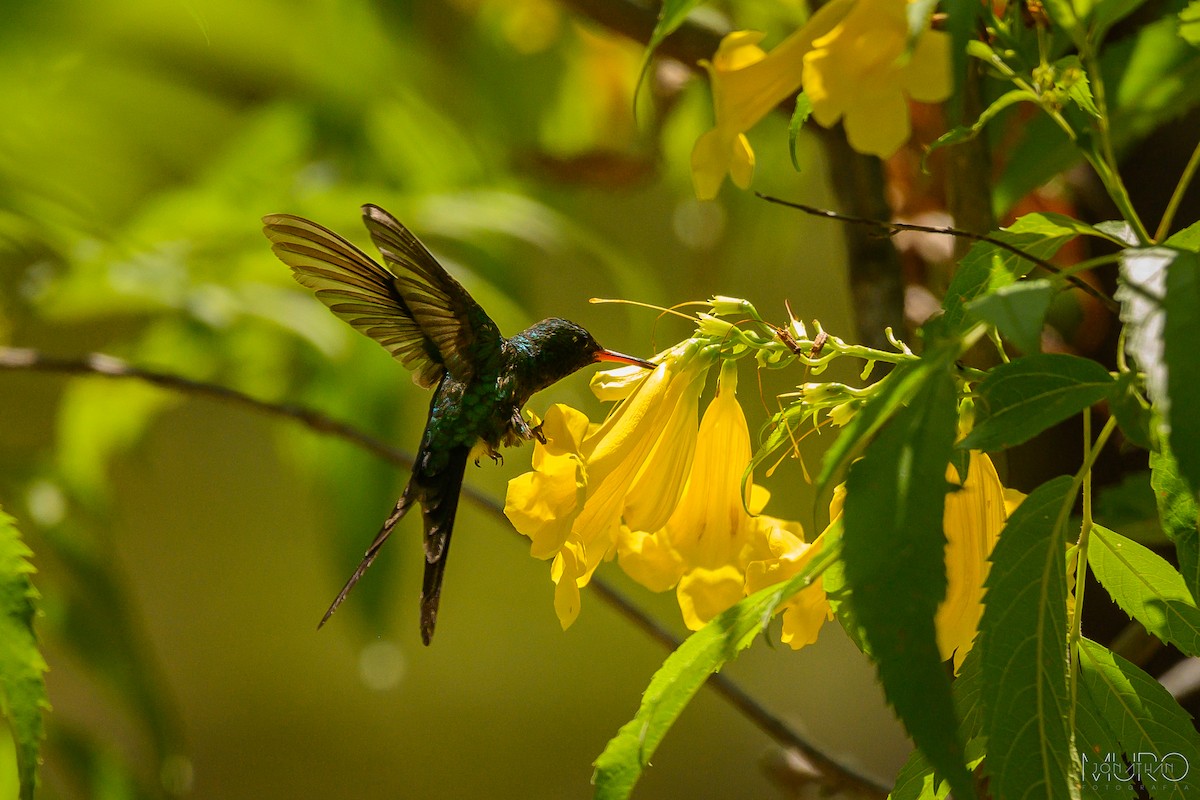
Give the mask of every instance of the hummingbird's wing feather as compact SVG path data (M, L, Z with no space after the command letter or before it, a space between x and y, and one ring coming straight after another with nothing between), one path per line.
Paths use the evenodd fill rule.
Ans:
M446 369L458 380L468 382L481 358L500 353L502 337L496 325L460 284L436 260L414 235L390 214L376 205L363 205L363 219L372 239L396 277L398 290L416 322L437 350Z
M312 221L292 215L274 214L263 218L264 230L277 257L292 269L294 278L309 289L339 317L361 332L378 342L414 373L414 381L427 388L435 386L445 371L440 350L426 334L401 295L396 277L344 238Z
M434 474L421 474L417 477L422 495L424 530L425 567L421 599L421 633L424 644L430 644L436 623L441 588L447 562L449 545L465 469L470 451L469 447L455 447L448 454L441 468Z

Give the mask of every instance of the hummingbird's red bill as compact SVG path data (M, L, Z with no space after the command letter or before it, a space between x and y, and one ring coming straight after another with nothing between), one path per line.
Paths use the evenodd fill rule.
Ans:
M600 349L595 356L595 361L605 361L640 366L647 369L655 369L657 365L649 361L606 349Z

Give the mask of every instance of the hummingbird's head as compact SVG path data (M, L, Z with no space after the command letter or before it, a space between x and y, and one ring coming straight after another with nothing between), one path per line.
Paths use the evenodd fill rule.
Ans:
M601 361L638 365L652 370L656 365L650 362L603 348L586 329L570 321L559 318L550 318L540 322L512 338L509 342L527 355L534 370L539 388L544 388L590 364Z

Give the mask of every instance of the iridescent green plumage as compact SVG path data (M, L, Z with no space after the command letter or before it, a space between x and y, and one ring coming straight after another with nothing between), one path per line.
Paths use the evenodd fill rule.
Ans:
M311 289L335 314L380 344L414 373L416 383L435 390L410 481L358 567L322 619L322 624L331 616L375 558L394 527L416 501L423 507L425 564L420 632L427 645L433 634L450 539L466 462L479 442L493 459L499 459L499 448L536 436L521 417L521 407L531 395L594 361L608 360L652 366L647 362L603 349L582 327L558 318L545 320L507 340L484 311L440 265L412 233L379 206L364 205L363 220L388 269L337 234L309 220L286 214L264 216L264 230L277 256L292 269L295 279Z

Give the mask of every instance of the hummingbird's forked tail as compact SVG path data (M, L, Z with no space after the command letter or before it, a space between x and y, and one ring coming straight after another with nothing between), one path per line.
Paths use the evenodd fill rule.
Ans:
M424 520L424 541L425 565L422 591L420 628L423 643L429 646L435 628L442 584L448 556L448 550L466 465L471 448L459 446L450 450L443 466L436 472L429 474L414 473L414 482L419 481Z
M353 588L373 562L382 546L390 536L395 526L405 515L414 501L413 492L413 485L411 481L398 500L392 512L383 524L379 532L366 552L360 563L322 618L318 626L318 630L326 623L346 598Z

